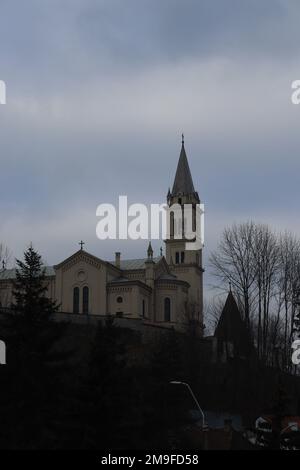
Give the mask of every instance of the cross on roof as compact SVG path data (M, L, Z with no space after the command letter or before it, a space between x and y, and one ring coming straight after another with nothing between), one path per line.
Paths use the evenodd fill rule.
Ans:
M86 245L84 244L86 243L81 240L79 243L79 244L81 248L79 249L83 250L83 245Z

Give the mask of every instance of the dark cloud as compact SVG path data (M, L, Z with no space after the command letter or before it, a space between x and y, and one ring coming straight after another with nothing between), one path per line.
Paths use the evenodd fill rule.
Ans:
M30 0L23 2L12 0L3 0L1 4L0 54L3 73L8 75L11 81L26 89L31 83L36 87L60 86L65 81L74 81L94 73L108 74L108 70L125 68L135 74L141 68L156 64L177 61L190 58L217 57L248 57L272 60L298 56L298 38L299 10L297 1L281 0L226 0L99 0Z

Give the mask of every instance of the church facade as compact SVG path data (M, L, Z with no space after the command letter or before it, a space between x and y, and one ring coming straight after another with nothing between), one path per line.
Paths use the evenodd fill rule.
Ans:
M171 224L170 236L165 242L167 255L155 257L150 241L148 246L145 258L125 260L118 251L113 261L106 261L86 251L82 248L57 265L45 267L49 296L59 304L61 312L79 315L110 315L131 319L138 319L145 323L178 329L183 329L191 320L199 326L200 335L203 322L203 281L202 250L186 250L184 239L175 239L174 234L174 225ZM200 203L198 193L195 191L183 140L173 187L167 196L168 207L175 203L182 206L187 203L194 205ZM0 273L0 301L2 307L9 307L13 299L13 281L15 274L14 269L3 269Z

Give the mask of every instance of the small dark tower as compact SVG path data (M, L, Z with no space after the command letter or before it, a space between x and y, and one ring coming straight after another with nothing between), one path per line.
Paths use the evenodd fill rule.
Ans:
M225 362L229 359L237 358L242 359L248 359L252 351L250 334L242 317L235 299L230 288L225 304L217 325L214 336L217 340L218 357Z

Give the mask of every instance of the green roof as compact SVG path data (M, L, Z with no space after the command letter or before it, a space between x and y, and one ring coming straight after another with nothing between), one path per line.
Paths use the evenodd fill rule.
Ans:
M147 260L147 258L144 258L140 259L136 259L122 260L121 258L120 265L120 269L123 270L132 270L145 269L145 263ZM153 258L154 263L158 263L162 258L161 256L157 257ZM111 264L115 266L116 265L115 261L110 261L110 265Z
M145 263L147 260L147 258L143 258L141 259L137 259L121 260L120 265L121 270L132 270L145 269ZM15 268L11 269L5 269L0 271L0 280L11 280L15 279L16 275L16 269ZM45 266L45 275L48 277L55 276L55 271L53 266ZM160 256L158 257L154 257L153 260L156 264L163 258ZM115 260L109 264L116 265Z

